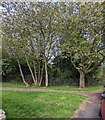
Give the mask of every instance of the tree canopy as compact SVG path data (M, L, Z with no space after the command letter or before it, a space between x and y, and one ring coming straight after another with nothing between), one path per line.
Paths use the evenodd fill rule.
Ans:
M3 53L5 53L16 60L19 66L20 71L24 84L28 85L25 79L21 66L24 61L27 65L31 74L34 84L40 86L42 82L44 74L45 72L45 85L47 88L49 79L48 72L48 65L51 64L53 59L60 54L64 57L70 60L70 61L80 74L80 86L81 88L85 87L85 75L90 72L97 68L104 61L105 57L105 52L104 54L105 47L104 43L105 39L103 34L104 26L103 9L104 3L92 2L83 2L85 3L77 2L63 2L65 3L59 2L18 2L12 3L6 2L1 2L2 10L2 28L3 38L2 36L3 44Z

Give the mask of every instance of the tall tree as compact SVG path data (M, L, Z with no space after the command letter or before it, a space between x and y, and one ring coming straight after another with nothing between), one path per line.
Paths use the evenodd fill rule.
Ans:
M43 74L44 62L45 64L45 71L46 75L45 82L46 80L45 85L48 86L48 72L47 67L48 63L54 55L56 51L56 47L58 43L58 38L59 38L56 33L57 23L57 18L54 9L54 5L51 3L28 3L22 2L24 3L3 3L2 5L6 11L3 14L4 19L3 24L5 29L6 29L5 23L8 26L9 26L5 33L5 31L4 32L5 36L3 36L7 38L7 41L9 36L11 42L10 45L10 47L12 43L15 50L19 57L21 56L26 62L28 66L33 80L35 85L41 84ZM34 72L33 72L30 64L34 63L32 64L34 64ZM5 22L5 15L7 19L6 20L8 21ZM37 61L39 65L35 65ZM36 70L38 68L39 70ZM38 75L37 72L37 71L38 71ZM41 68L42 66L42 70Z
M58 13L56 9L54 8L54 4L52 3L38 3L37 5L38 9L37 16L36 20L38 24L36 25L38 25L37 29L38 33L40 36L40 38L38 37L39 40L38 41L39 49L40 47L42 55L45 65L45 85L47 88L48 84L48 67L47 69L48 64L51 60L52 58L57 52L58 41L59 37L57 33L56 34L58 22Z
M74 4L74 9L72 13L67 19L65 22L67 22L67 24L65 24L65 33L66 31L64 38L65 36L66 41L63 45L62 48L63 52L66 52L66 56L64 57L70 57L71 59L71 61L74 66L78 71L80 74L80 88L84 88L85 86L85 75L93 70L97 67L100 66L103 61L104 61L105 57L104 51L105 47L102 41L102 35L103 21L102 17L103 18L101 10L102 10L102 5L99 3L95 3L90 2L83 4L84 3L80 3Z

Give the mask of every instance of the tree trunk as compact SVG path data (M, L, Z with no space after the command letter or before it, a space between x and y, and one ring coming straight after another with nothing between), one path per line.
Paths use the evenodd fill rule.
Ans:
M19 68L21 75L23 81L26 86L30 86L29 85L25 80L22 70L21 66L19 61L17 60Z
M36 85L36 81L32 70L29 63L26 55L25 54L27 64L31 73L32 78L34 83L34 85Z
M44 62L43 60L42 67L40 79L39 86L41 86L43 74L44 66Z
M34 63L33 61L34 65L34 71L36 83L37 83L38 80L37 79L36 67L35 61Z
M40 80L40 68L41 62L39 60L39 63L38 70L39 68L38 73L38 84Z
M82 71L80 71L80 88L85 88L85 73Z
M46 73L45 80L45 86L48 87L48 74L47 63L47 59L45 57L45 75Z

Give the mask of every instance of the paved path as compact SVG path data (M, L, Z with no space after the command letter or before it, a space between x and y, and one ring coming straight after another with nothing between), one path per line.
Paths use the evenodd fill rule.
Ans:
M64 93L68 93L73 94L71 93L75 94L79 94L87 96L90 96L94 94L94 92L90 92L80 91L82 92L75 91L61 90L47 90L43 89L29 88L0 88L0 90L3 90L8 91L6 90L15 91L24 91L31 92L29 91L38 92L58 92L62 93L60 92ZM100 93L100 92L101 91L97 92Z
M79 94L84 95L89 97L83 102L79 108L75 113L73 117L76 118L93 118L91 119L95 118L95 120L100 119L98 120L102 119L99 117L100 101L101 99L100 95L102 92L103 91L91 92L82 92L84 91L79 92L75 91L59 90L46 90L42 89L26 88L0 88L0 90L3 90L7 91L5 90L16 91L25 91L30 92L28 91L39 92L58 92L74 94Z
M99 117L100 103L101 98L99 93L95 93L92 95L86 100L82 103L80 107L76 112L74 116L76 118L91 118L91 119L95 118L95 120L99 120L97 119L101 120L100 115Z

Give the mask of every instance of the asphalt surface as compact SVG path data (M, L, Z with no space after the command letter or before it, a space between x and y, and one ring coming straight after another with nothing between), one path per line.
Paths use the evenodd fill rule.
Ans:
M77 118L89 118L89 120L91 119L100 120L101 120L101 117L99 115L100 106L101 98L100 94L102 93L94 93L91 95L90 96L87 100L82 103L79 109L74 117Z
M95 119L93 120L101 120L100 116L99 115L100 104L101 100L101 96L100 96L102 92L103 91L93 92L79 92L75 91L59 90L50 90L36 89L30 88L32 89L28 88L0 88L0 90L4 90L17 91L25 91L29 92L27 91L40 92L59 92L66 93L75 94L79 94L84 95L88 97L81 105L78 110L77 109L73 117L74 118L81 118L79 119L84 118L89 118L89 120L91 119L91 120Z

